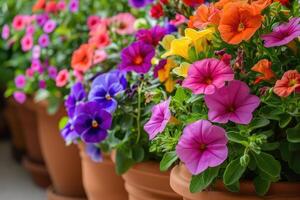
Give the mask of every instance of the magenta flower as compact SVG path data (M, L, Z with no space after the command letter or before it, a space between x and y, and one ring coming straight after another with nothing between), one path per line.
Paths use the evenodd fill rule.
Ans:
M13 93L14 100L15 99L18 103L22 104L26 101L26 97L25 93L24 93L20 91L17 91Z
M43 34L39 37L38 41L40 46L44 48L48 46L50 42L49 36L47 34Z
M153 107L151 111L152 111L152 114L150 119L144 126L144 130L148 133L150 141L151 140L157 135L157 134L162 132L165 128L167 124L171 118L171 113L169 109L170 99L171 101L170 97L169 99L158 104L154 106Z
M28 34L24 36L21 40L21 46L23 51L28 51L32 49L33 45L33 39L32 35L28 35Z
M227 64L220 60L213 58L207 58L209 59L204 59L200 61L198 61L191 65L191 66L188 71L188 74L186 78L183 82L183 87L191 89L194 94L213 94L216 90L216 89L220 88L224 86L226 81L230 81L234 79L234 74L229 64Z
M217 90L214 94L205 96L205 102L209 110L208 115L209 120L213 122L224 123L231 121L240 124L249 124L252 118L252 112L259 106L260 102L258 97L250 94L249 87L243 82L236 80L232 81L226 86Z
M7 39L9 38L10 34L10 29L8 25L6 24L5 24L2 29L2 33L1 34L2 39L6 40Z
M53 32L56 27L56 22L55 21L50 19L51 20L49 20L45 23L43 27L43 31L46 33L50 33Z
M176 147L176 152L181 161L185 163L186 166L193 175L199 174L206 170L209 167L214 167L218 166L223 163L226 159L228 155L228 150L226 145L228 141L226 135L226 133L224 129L220 127L212 125L209 121L205 120L199 120L191 124L190 124L184 128L183 133Z
M79 2L80 4L79 0L70 0L69 6L69 10L73 13L78 12L79 8Z
M134 71L138 73L143 74L147 73L150 69L152 65L151 62L152 59L155 55L155 50L153 46L145 43L143 42L134 42L129 46L123 49L121 53L121 62L119 66L120 71L121 70L128 71Z
M17 88L21 89L25 87L26 83L26 77L23 75L18 75L15 79L15 84Z
M261 36L265 43L264 44L265 47L270 47L281 46L287 44L296 38L300 36L300 19L299 17L295 17L295 18L290 19L288 23L284 23L274 28L272 33L266 34Z
M36 16L36 21L39 26L43 26L48 20L49 18L48 14L44 13Z
M32 25L30 25L26 27L26 34L33 35L35 32L35 27Z
M41 50L40 46L39 45L35 45L32 49L32 59L39 59L40 58Z
M157 46L158 44L163 38L166 35L167 31L165 28L157 25L150 29L140 29L136 34L137 41L141 41L154 46Z

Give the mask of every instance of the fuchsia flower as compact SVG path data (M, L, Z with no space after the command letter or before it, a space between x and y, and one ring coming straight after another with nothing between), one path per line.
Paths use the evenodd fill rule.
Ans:
M33 45L33 39L32 35L25 35L21 40L21 44L23 52L24 51L28 51L32 49Z
M63 0L61 0L57 3L56 8L57 6L57 10L62 11L66 9L66 2Z
M43 31L46 33L50 33L54 31L56 27L56 22L55 21L50 19L51 20L49 20L45 23L43 27Z
M79 2L80 4L79 0L70 0L69 6L69 10L73 13L78 12L79 8Z
M39 45L35 45L32 49L32 58L35 59L39 59L41 53L41 49Z
M229 82L229 84L217 90L214 94L205 96L205 102L209 110L208 115L209 120L213 122L224 123L231 121L240 124L249 124L252 118L252 112L259 106L260 102L259 98L255 95L251 95L249 88L246 83L236 80Z
M37 15L36 17L36 21L39 26L43 26L48 20L49 18L48 14L44 13L44 14Z
M213 94L216 90L216 89L220 88L224 86L226 81L230 81L234 79L234 74L229 64L227 64L224 62L220 60L213 58L207 58L209 59L204 59L200 61L198 61L191 65L188 71L188 74L186 78L183 82L183 87L191 89L194 94Z
M121 35L133 34L135 32L134 23L136 19L135 18L131 13L119 13L119 14L111 18L111 21L110 21L115 28L116 28L116 32Z
M25 73L27 77L32 78L34 75L34 70L31 68L27 68L29 69L26 69Z
M26 83L26 77L23 75L18 75L15 79L15 84L17 88L21 89L25 87Z
M6 24L5 24L2 29L2 33L1 36L3 37L1 38L5 40L9 38L10 34L10 29L8 25Z
M17 30L15 31L19 31L23 29L24 29L26 24L24 16L20 15L16 15L13 20L12 25L13 29Z
M166 35L167 31L165 28L157 25L150 29L143 29L139 30L136 34L136 37L137 41L141 41L148 44L155 46L159 45L158 44L163 38Z
M228 155L227 141L226 133L224 129L220 127L212 125L209 121L205 120L199 120L195 122L186 126L180 139L176 147L176 152L182 162L184 162L186 166L193 175L197 175L203 172L209 167L214 167L218 166L223 163L226 159Z
M158 104L152 107L152 114L150 119L144 126L144 130L148 133L150 141L151 140L157 135L157 134L162 132L165 128L167 124L171 118L171 113L169 109L169 107L171 99L169 97L169 99Z
M31 69L35 72L41 73L43 71L43 67L42 64L39 59L32 59L31 64Z
M187 20L186 17L180 14L176 13L175 19L172 19L170 22L171 25L178 26L184 23L186 23Z
M87 21L87 25L89 29L90 30L91 30L100 23L101 23L101 18L99 16L93 15L91 16L89 16Z
M266 34L261 36L261 38L265 41L264 46L267 47L272 47L285 45L287 44L296 38L300 36L300 19L299 17L295 17L295 18L290 19L288 23L284 23L274 28L272 33Z
M20 91L16 91L17 92L14 92L13 96L14 98L18 103L22 104L26 101L26 97L25 93L24 93Z
M69 77L69 73L68 70L64 69L62 70L58 73L58 74L56 78L56 86L58 87L62 87L66 85L68 81Z
M26 34L33 35L35 32L35 27L32 25L28 25L30 26L27 26L26 30Z
M47 34L43 34L39 37L38 41L40 46L44 48L48 46L50 42L49 36Z
M40 80L39 83L39 88L41 89L45 89L46 87L46 81L44 80Z

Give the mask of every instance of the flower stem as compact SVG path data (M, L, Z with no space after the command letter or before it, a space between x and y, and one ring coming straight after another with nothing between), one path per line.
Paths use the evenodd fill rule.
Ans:
M137 121L137 136L136 143L137 145L139 141L141 136L141 126L140 128L141 124L140 125L141 121L140 123L141 111L141 95L143 84L143 82L141 82L141 83L138 87L138 91L137 89L138 95L138 103L137 118L136 117Z

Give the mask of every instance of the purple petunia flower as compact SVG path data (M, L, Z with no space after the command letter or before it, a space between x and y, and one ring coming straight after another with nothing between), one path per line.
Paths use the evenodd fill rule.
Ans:
M166 34L166 29L162 27L157 25L150 29L142 29L137 32L136 37L137 41L139 41L155 46L159 45L158 44Z
M49 66L48 69L48 74L50 78L55 80L57 75L57 68L53 66Z
M300 36L300 19L299 17L295 17L295 18L290 19L288 23L284 23L280 25L275 27L271 33L263 35L261 37L264 41L264 46L267 47L272 47L285 45L287 44L296 38Z
M39 37L38 41L40 46L44 48L48 46L50 42L49 35L47 34L43 34Z
M171 113L169 107L171 99L169 97L169 99L158 104L154 106L153 107L151 111L152 111L152 114L150 120L144 125L144 129L148 134L151 141L157 134L162 132L165 128L167 124L171 118Z
M26 83L26 77L23 75L18 75L15 79L15 84L17 88L21 89L25 87Z
M121 53L121 62L119 66L120 71L121 70L128 71L134 71L138 73L143 74L147 73L150 69L152 65L151 62L152 59L155 55L155 50L153 46L145 43L143 42L134 42L129 46L123 49Z
M167 29L166 34L171 34L175 32L177 32L178 28L175 26L169 23L168 23L165 25L166 31Z
M26 97L25 93L24 93L20 91L17 91L13 93L14 100L15 99L18 103L22 104L26 101Z
M49 19L49 18L48 14L44 13L44 14L37 15L36 17L36 21L38 25L42 27Z
M235 80L228 83L229 84L219 89L217 89L215 93L210 95L206 95L204 99L207 106L209 110L208 115L209 120L213 122L224 123L231 121L240 124L250 124L252 117L252 112L258 107L260 103L260 99L256 96L250 94L250 90L246 83L241 81Z
M45 89L47 85L46 86L46 81L44 80L40 80L39 83L39 88L41 89Z
M91 88L88 98L91 101L95 101L99 103L102 107L104 109L110 112L114 112L117 106L117 102L114 98L114 97L122 92L126 89L127 83L126 79L126 75L125 73L118 70L114 70L100 75L93 81Z
M9 38L10 34L10 29L8 25L6 24L5 24L2 29L2 34L1 32L2 39L6 40L7 39Z
M112 117L110 113L103 109L101 105L96 102L92 101L87 103L79 104L76 108L76 109L74 121L74 130L79 134L81 139L86 143L98 143L104 140L107 136L107 130L110 129L112 121Z
M86 152L89 157L95 162L101 162L103 160L100 147L99 147L95 144L87 144L86 147Z
M74 117L75 109L76 109L76 105L80 102L82 102L86 97L86 93L83 84L79 82L76 82L72 87L70 93L67 98L65 102L65 106L67 110L69 117L72 118Z
M152 0L129 0L128 2L130 6L131 6L138 9L142 8L152 3L154 1Z
M49 20L45 23L43 27L43 31L46 33L50 33L54 31L56 27L56 22L53 20L51 19Z
M225 130L220 127L212 125L209 121L205 120L200 120L188 125L184 128L183 133L176 147L176 152L181 161L186 165L189 170L193 175L197 175L203 172L209 167L214 167L218 166L223 163L226 159L228 155L228 149L226 145L228 141Z
M79 2L80 4L79 0L71 0L69 4L69 10L73 13L78 12L79 8Z
M66 143L67 144L76 143L76 139L77 141L80 137L78 133L74 130L73 120L71 119L69 119L68 123L66 125L61 131L61 135L64 139Z

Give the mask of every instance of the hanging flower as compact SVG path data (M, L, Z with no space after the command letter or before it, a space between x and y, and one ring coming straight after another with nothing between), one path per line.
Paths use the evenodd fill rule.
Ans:
M96 15L91 15L93 16L89 16L87 20L87 25L89 29L90 30L91 30L95 27L100 23L101 23L101 17L100 17Z
M31 50L33 46L33 39L32 35L25 35L21 40L21 46L23 51L25 52Z
M145 7L153 2L153 0L129 0L128 2L130 6L131 6L138 9Z
M189 69L187 77L184 80L182 85L183 87L191 89L194 94L211 94L215 93L217 89L222 87L224 86L226 81L230 81L234 79L234 74L230 66L230 65L225 64L224 62L214 58L208 58L203 60L195 62Z
M134 16L130 13L120 13L110 19L111 26L115 27L117 33L121 35L127 35L132 34L136 31L134 27L134 24L136 20Z
M38 41L40 46L44 48L46 47L50 44L50 40L48 35L47 34L43 34L39 37Z
M110 113L104 110L103 109L101 105L96 102L88 102L83 104L79 104L76 108L75 116L74 121L74 130L79 134L81 139L86 143L98 143L104 140L107 136L107 130L111 127L112 121L112 117Z
M216 8L213 4L208 5L202 4L197 9L195 15L191 16L188 24L190 28L195 28L202 29L208 26L209 25L218 25L220 20L220 10Z
M155 46L159 45L158 44L166 34L166 29L163 27L156 25L158 26L155 26L150 29L143 29L139 30L136 34L136 37L137 41L141 41L148 44Z
M218 166L223 163L226 159L228 155L228 149L226 145L228 141L225 130L223 128L213 125L207 120L199 120L191 124L190 124L184 128L183 133L176 147L176 152L181 161L185 164L188 169L193 175L197 175L203 172L210 167L214 167Z
M114 70L100 75L93 81L91 88L88 98L91 101L95 101L104 109L110 112L114 112L117 107L117 102L115 98L115 96L119 94L124 91L125 91L127 84L126 78L126 74L118 70Z
M14 100L15 99L18 103L22 104L26 101L26 97L25 93L24 93L20 91L17 91L13 93Z
M49 19L49 18L48 14L44 13L42 14L40 14L36 16L36 21L38 25L42 27Z
M83 44L78 48L80 49L75 50L72 55L71 65L73 69L83 72L87 71L92 65L94 50L92 46L88 44Z
M273 79L275 77L275 73L272 71L271 67L272 63L270 61L266 59L262 59L254 65L251 69L253 71L260 73L261 75L257 77L255 81L254 80L254 84L257 84L263 80L267 81Z
M83 85L81 82L76 82L71 88L70 94L68 96L66 100L64 105L65 105L68 115L71 118L75 117L74 116L76 105L81 102L83 102L83 101L86 97L87 96Z
M78 12L79 8L79 2L80 4L79 0L70 0L69 5L69 10L73 13Z
M274 87L274 93L281 97L286 97L288 96L295 91L298 92L300 92L300 75L297 70L289 70L284 73L281 79L282 80L277 80Z
M150 69L152 65L151 62L152 59L155 55L155 50L153 46L145 43L143 42L134 42L129 46L125 48L121 51L121 62L119 66L120 71L121 70L130 71L134 71L137 73L143 74L147 73Z
M62 87L66 85L69 79L69 71L68 73L67 69L62 69L64 70L61 70L58 74L56 78L56 86L58 87Z
M56 27L56 22L55 21L50 19L50 20L47 21L43 26L43 31L46 33L50 33L54 31Z
M17 31L20 31L24 29L26 24L25 19L25 17L21 15L16 15L13 20L12 25L13 29Z
M246 3L237 2L235 3L231 3L226 6L223 10L218 28L220 32L222 39L226 42L230 44L238 44L244 40L247 41L250 39L261 26L262 22L262 18L261 14L256 11L254 7Z
M26 83L26 77L23 75L18 75L15 79L15 84L17 88L21 89L25 87Z
M169 99L158 104L152 107L151 113L152 113L150 120L144 125L144 130L148 133L149 137L150 140L154 139L158 133L159 133L163 132L167 124L171 118L171 113L169 109L169 107L171 99L169 97Z
M290 19L288 23L284 23L280 25L273 28L273 32L268 34L262 35L261 37L264 41L264 46L269 48L270 47L280 46L288 44L290 42L296 38L300 36L300 17L297 17Z
M10 29L8 25L6 23L2 28L1 36L3 40L4 39L5 40L9 38L10 34Z
M252 112L259 106L260 102L258 97L250 94L249 87L243 82L236 80L229 82L229 84L215 91L215 93L210 95L206 95L204 99L207 106L209 110L208 115L209 120L213 122L224 123L231 121L240 124L249 124L252 119Z

